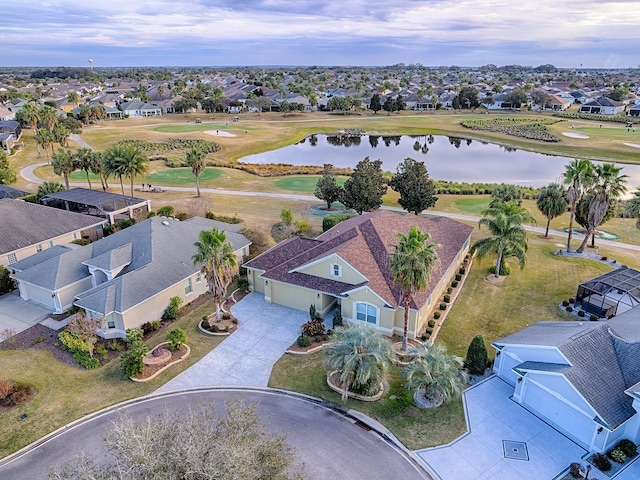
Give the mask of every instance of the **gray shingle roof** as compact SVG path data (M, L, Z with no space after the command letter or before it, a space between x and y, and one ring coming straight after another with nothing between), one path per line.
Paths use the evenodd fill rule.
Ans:
M568 363L563 371L557 364L546 364L547 368L538 365L538 370L552 370L561 372L566 378L597 412L599 421L610 429L616 428L636 413L632 406L632 398L624 391L640 382L640 336L638 329L640 318L640 307L637 307L607 322L539 322L493 343L498 349L508 345L531 345L555 347L564 355ZM515 368L524 370L522 364ZM525 362L526 365L540 362Z
M10 269L17 271L22 271L37 265L68 251L72 249L62 245L56 245L52 247L44 250L35 255L30 256L12 264L11 263Z
M0 206L0 251L0 255L32 245L38 244L63 235L82 230L104 223L104 219L66 211L13 199L0 199Z
M117 277L78 296L76 305L104 314L114 311L123 312L195 273L199 268L193 265L191 258L195 252L194 242L198 241L200 231L215 228L228 227L232 231L240 228L198 217L182 222L176 220L154 217L119 232L91 245L95 246L94 257L105 253L127 244L131 245L131 262ZM236 252L247 246L251 243L241 234L227 230L227 237Z
M113 270L122 267L131 263L132 259L132 246L131 242L92 258L84 263L85 265L99 268L105 270Z
M5 185L0 185L0 199L6 198L15 199L29 194L28 192L21 190Z

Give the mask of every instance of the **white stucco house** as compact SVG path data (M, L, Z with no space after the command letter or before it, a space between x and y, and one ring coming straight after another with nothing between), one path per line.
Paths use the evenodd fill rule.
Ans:
M614 115L623 113L625 109L625 103L615 101L605 97L601 97L590 102L583 104L580 108L579 113L595 114L610 115Z
M640 327L640 307L635 307L607 321L572 321L540 322L492 343L496 351L494 370L497 375L514 387L513 399L577 443L589 451L604 452L625 437L637 443L640 439Z

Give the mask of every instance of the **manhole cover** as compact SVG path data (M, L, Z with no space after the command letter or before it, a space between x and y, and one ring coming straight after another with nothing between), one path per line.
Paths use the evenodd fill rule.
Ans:
M526 443L522 442L513 441L509 441L503 440L503 449L505 458L521 460L528 461L529 459Z

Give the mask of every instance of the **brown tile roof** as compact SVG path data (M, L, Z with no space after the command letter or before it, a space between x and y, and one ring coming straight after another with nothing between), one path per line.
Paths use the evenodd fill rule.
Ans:
M389 267L389 255L393 250L393 244L397 243L397 232L407 234L410 228L415 225L423 231L429 231L431 240L439 245L437 249L441 264L435 269L426 290L414 295L412 307L418 308L424 305L442 275L453 261L473 231L474 228L443 217L433 219L409 214L403 215L383 210L379 210L344 221L314 240L297 238L285 241L247 263L245 267L264 270L262 277L286 283L314 289L335 295L340 295L347 291L366 285L378 294L391 308L396 308L401 301L401 290L395 285ZM368 282L356 285L348 284L292 271L300 267L333 254L337 254L367 278Z

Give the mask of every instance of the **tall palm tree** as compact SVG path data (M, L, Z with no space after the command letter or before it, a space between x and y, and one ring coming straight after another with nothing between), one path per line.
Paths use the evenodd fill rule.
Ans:
M594 184L593 188L594 194L589 205L588 224L587 232L577 252L582 253L587 243L589 235L593 235L596 229L601 223L607 212L611 201L620 197L626 190L626 182L629 175L621 174L622 167L617 167L615 164L609 163L595 165L594 172Z
M570 212L570 218L567 245L567 252L571 252L571 243L573 232L573 225L575 217L575 213L576 205L582 196L589 188L593 179L593 174L594 164L588 160L580 159L575 159L565 167L565 171L562 176L564 184L568 185L566 196L571 207Z
M148 159L139 148L133 145L126 145L123 150L122 162L121 167L123 176L130 179L130 189L131 197L133 197L134 187L134 179L136 176L143 175L148 170Z
M62 148L67 147L69 137L71 133L65 125L59 124L54 126L52 131L54 138L55 142L59 143Z
M35 140L39 148L42 147L46 154L48 163L49 163L49 157L48 150L49 146L53 144L54 141L53 134L45 128L39 128L35 133ZM40 157L40 152L38 147L38 155Z
M556 183L552 183L541 189L536 202L536 206L547 219L547 223L545 233L545 238L548 238L549 229L551 220L559 216L566 211L568 204L565 195L565 191L562 186Z
M49 132L53 132L53 129L58 123L59 118L56 109L46 104L41 111L41 123L46 127Z
M633 197L628 201L626 209L626 213L631 217L636 217L636 228L640 229L640 187L637 187L636 191L633 192Z
M421 232L418 227L412 226L407 236L401 233L397 234L399 244L393 245L394 250L391 256L390 268L393 275L395 284L401 287L404 307L404 325L402 347L402 351L406 352L407 348L409 316L413 294L426 289L431 277L431 272L439 263L438 255L436 251L437 244L428 242L430 237L429 232Z
M37 128L39 121L41 117L41 110L35 104L31 103L27 103L20 109L16 115L18 119L30 125L31 129L35 132Z
M74 104L77 108L80 100L80 96L77 92L73 91L69 91L67 95L67 101L72 104Z
M333 341L325 347L323 365L328 370L337 372L337 384L342 390L342 399L347 400L349 390L367 395L375 393L379 384L385 382L389 374L393 361L394 354L390 341L377 330L367 324L356 323L346 327L337 327L333 336Z
M192 257L194 265L202 264L201 270L207 281L209 289L213 295L216 308L216 321L220 322L220 307L226 293L227 289L238 269L238 260L234 252L231 244L226 237L226 233L215 228L209 231L201 231L199 237L199 241L194 244L196 248L196 252Z
M425 407L438 405L460 396L466 384L466 375L462 369L464 361L459 357L448 353L444 346L438 344L430 346L424 346L411 350L410 354L412 362L403 369L403 376L406 381L406 388L410 391L414 391L414 400L418 406Z
M70 188L68 175L77 170L77 164L73 152L59 148L58 152L52 155L52 164L54 172L58 175L63 175L65 184L67 190Z
M90 178L89 173L93 166L95 162L95 153L89 148L79 148L74 154L75 159L77 168L81 170L85 171L87 181L90 189L92 189L92 186Z
M187 166L191 168L196 180L197 193L197 197L200 197L199 177L206 167L206 161L204 158L204 154L201 150L196 148L192 148L186 155L186 160Z
M93 160L90 167L91 172L96 175L99 175L101 182L103 191L105 191L109 188L108 183L108 177L109 173L106 166L105 157L104 153L97 152L93 152Z
M518 259L522 269L526 261L526 253L528 246L526 232L522 226L523 220L522 214L518 213L510 213L507 211L496 211L489 216L481 218L479 222L479 226L487 226L492 236L479 240L472 245L471 252L477 252L479 259L490 253L496 254L497 258L495 268L495 277L498 278L503 260L509 257L514 257Z
M103 152L102 164L105 177L111 176L118 177L120 182L122 195L124 195L123 176L124 150L124 145L113 145Z

